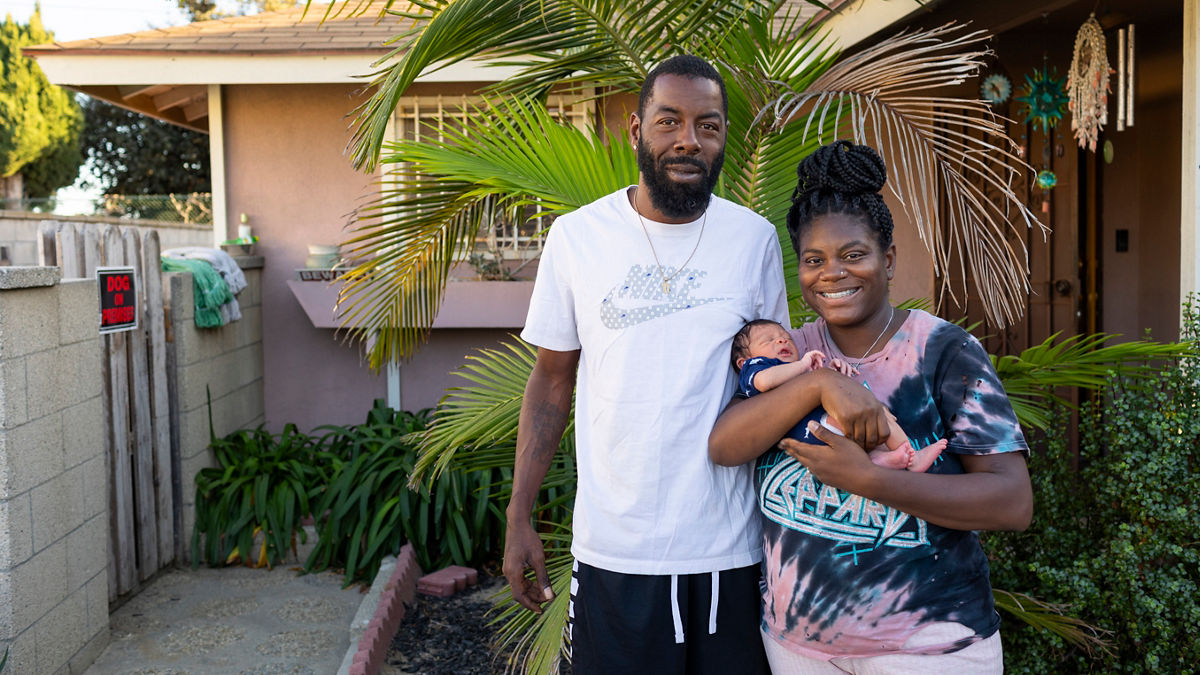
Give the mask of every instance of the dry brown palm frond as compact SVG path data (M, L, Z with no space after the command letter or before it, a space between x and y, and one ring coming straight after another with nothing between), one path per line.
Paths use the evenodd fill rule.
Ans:
M793 127L822 134L826 125L843 119L856 142L872 145L890 162L890 186L930 252L943 290L954 297L950 269L957 253L958 276L965 291L968 265L988 319L1002 327L1022 318L1029 290L1027 252L1020 236L1006 237L1021 227L1040 227L1044 237L1048 231L1012 187L1017 173L1034 170L1014 153L1015 143L1006 135L1003 124L983 101L954 98L936 93L975 75L988 53L985 43L989 36L983 31L967 32L962 25L949 24L933 29L901 33L837 63L803 91L786 94L767 106L776 115L775 127L786 133Z

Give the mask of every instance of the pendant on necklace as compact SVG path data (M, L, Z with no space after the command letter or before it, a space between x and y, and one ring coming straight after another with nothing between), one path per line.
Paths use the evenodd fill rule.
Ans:
M671 288L669 281L664 280L661 284L661 289L664 294L670 294Z

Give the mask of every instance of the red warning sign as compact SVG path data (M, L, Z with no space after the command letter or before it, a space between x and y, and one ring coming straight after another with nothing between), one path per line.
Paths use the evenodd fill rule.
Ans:
M136 329L138 324L136 275L133 267L99 267L97 271L100 301L100 334Z

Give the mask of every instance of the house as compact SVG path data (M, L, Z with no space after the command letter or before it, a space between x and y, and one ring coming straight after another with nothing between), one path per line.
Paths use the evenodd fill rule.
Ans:
M301 281L297 271L305 268L309 245L334 245L344 240L354 211L372 192L378 177L353 170L347 152L355 108L366 100L373 63L389 53L388 40L408 27L401 19L371 12L355 17L339 16L322 23L324 6L316 5L305 15L302 8L141 32L32 47L27 49L54 83L210 135L213 178L213 245L237 236L242 213L259 240L253 253L263 257L264 394L268 427L276 429L291 421L306 429L322 424L360 423L375 398L388 398L395 406L413 410L434 405L454 379L449 374L473 349L494 345L521 327L528 301L529 283L471 293L453 284L434 337L416 359L380 375L368 370L359 347L334 329L336 291L320 281ZM396 134L419 133L419 126L451 115L473 91L504 76L507 71L474 63L445 69L419 82L401 104L395 119Z
M530 285L450 283L432 337L415 359L377 375L366 368L361 347L335 330L334 288L298 279L311 245L344 241L355 208L372 194L375 177L354 171L348 156L354 110L367 99L372 63L389 54L388 39L410 27L406 20L369 11L357 16L340 15L323 22L324 6L314 5L306 15L299 9L26 49L56 83L211 135L215 243L236 235L240 214L246 214L263 258L264 393L268 426L357 423L374 398L386 397L394 406L415 409L433 405L457 379L449 373L474 349L496 345L522 325ZM991 351L1009 354L1054 334L1101 331L1168 340L1178 337L1179 299L1200 287L1197 225L1196 44L1200 0L1171 3L1106 0L1100 13L1110 39L1109 59L1116 63L1114 31L1132 23L1138 27L1132 98L1136 124L1117 132L1111 118L1100 139L1113 145L1111 164L1100 154L1077 150L1066 120L1048 135L1019 122L1009 127L1035 168L1055 171L1059 184L1050 191L1023 184L1031 208L1054 229L1048 239L1031 229L1020 243L1029 249L1031 291L1025 318L1013 327L982 325ZM1084 0L1020 1L1000 4L949 0L921 5L890 0L844 0L817 17L849 51L905 28L968 20L995 33L996 65L1019 90L1025 75L1046 62L1066 73L1076 31L1096 4ZM418 80L397 107L391 137L402 138L438 127L478 90L508 73L477 61L438 70ZM906 261L892 291L895 298L935 298L946 315L984 319L979 303L969 294L943 298L923 244L898 219L897 244ZM632 101L624 96L598 107L559 102L577 123L624 124ZM512 255L535 257L537 242L513 240ZM952 93L975 97L980 82L972 79ZM531 279L537 262L524 266L521 276ZM1011 102L1000 113L1021 117Z

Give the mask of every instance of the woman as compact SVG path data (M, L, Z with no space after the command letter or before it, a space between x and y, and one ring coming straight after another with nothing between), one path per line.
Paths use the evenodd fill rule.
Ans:
M872 149L841 141L822 147L802 162L787 225L800 261L799 277L805 300L821 318L792 333L800 352L816 349L854 365L859 373L852 378L821 368L728 408L710 435L710 457L719 464L736 465L757 458L756 485L764 519L765 577L762 633L773 673L1002 673L999 619L993 606L986 559L974 530L1025 529L1032 516L1032 495L1025 459L1028 447L984 348L964 330L919 310L895 310L890 303L888 286L896 263L891 216L879 193L887 179L883 162ZM944 437L950 443L928 473L893 471L872 464L863 448L874 448L888 433L882 400L919 448ZM820 404L847 433L845 439L813 423L811 444L783 438L786 430Z

